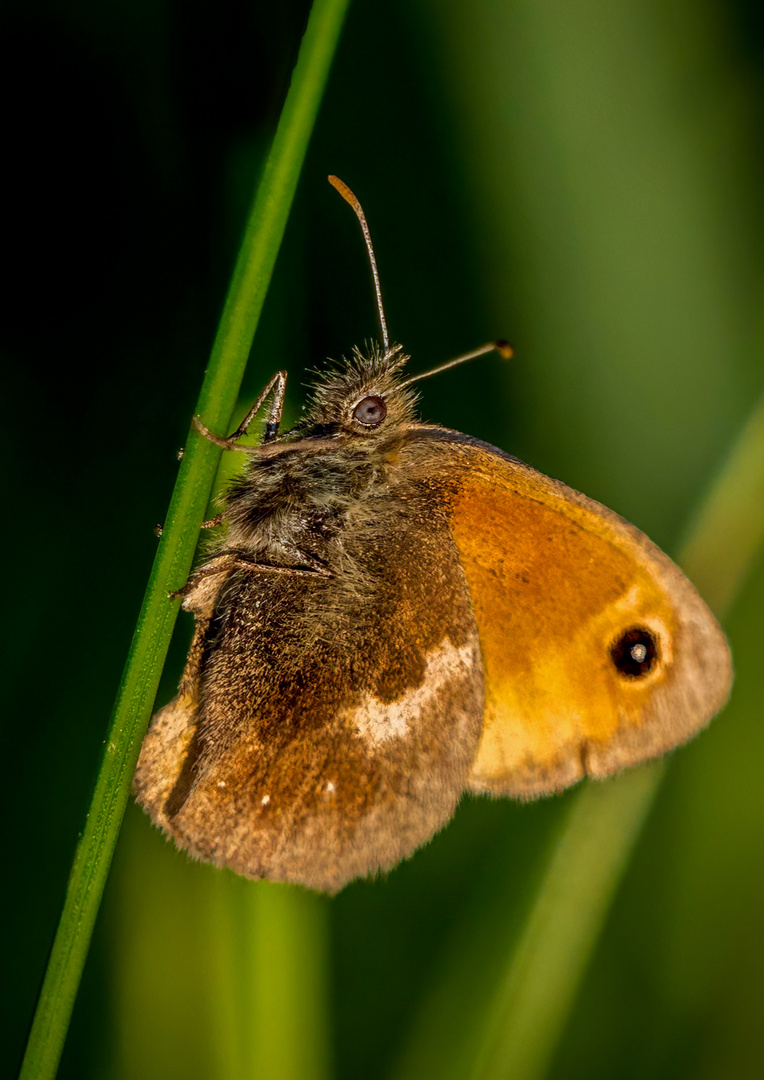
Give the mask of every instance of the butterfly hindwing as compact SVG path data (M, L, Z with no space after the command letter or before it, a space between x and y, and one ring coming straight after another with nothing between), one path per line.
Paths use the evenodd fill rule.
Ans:
M408 450L412 471L448 480L438 482L467 582L480 639L486 700L483 735L471 773L471 789L529 797L559 790L586 775L601 777L659 754L686 740L706 724L728 698L732 665L726 641L713 616L685 576L652 542L613 512L489 446L454 432L424 428L412 429ZM625 651L632 641L654 643L655 654L640 673Z

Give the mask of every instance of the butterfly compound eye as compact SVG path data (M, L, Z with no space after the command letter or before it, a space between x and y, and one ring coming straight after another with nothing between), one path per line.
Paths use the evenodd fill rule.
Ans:
M650 631L643 627L634 627L624 632L611 647L610 653L612 661L620 674L628 678L638 678L643 677L652 671L658 662L658 651L656 638Z
M361 400L356 406L353 412L353 418L359 423L365 427L374 428L383 422L387 415L387 407L384 399L378 396L370 396Z

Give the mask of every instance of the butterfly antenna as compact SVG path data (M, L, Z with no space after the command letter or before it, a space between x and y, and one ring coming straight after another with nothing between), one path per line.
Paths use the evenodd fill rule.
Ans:
M478 348L451 360L430 370L411 377L399 385L401 389L415 382L439 373L465 362L493 351L499 352L505 360L513 357L513 350L509 343L503 340L493 342L489 342Z
M359 200L344 182L334 175L330 175L327 179L353 209L361 225L372 270L380 325L385 354L389 353L390 344L383 304L378 270L374 251L366 218Z

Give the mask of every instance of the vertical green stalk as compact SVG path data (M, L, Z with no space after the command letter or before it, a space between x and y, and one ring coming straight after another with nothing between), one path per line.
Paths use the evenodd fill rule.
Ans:
M663 761L635 771L607 784L585 786L574 801L545 871L542 884L489 1007L470 1080L528 1080L542 1077L552 1056L585 967L594 948L609 907L643 823L648 814L665 771Z
M250 1053L250 1077L272 1077L281 1080L325 1080L330 1074L329 1022L326 1011L328 1006L328 898L297 887L264 881L255 883L247 891L247 913L249 919L253 978Z
M203 928L205 952L213 958L210 983L205 989L205 1007L210 1024L215 1080L249 1080L261 1077L282 1080L326 1080L331 1074L329 1003L329 898L298 887L262 881L251 882L225 871L207 875L210 923L208 932Z
M20 1076L24 1080L47 1080L55 1075L128 796L142 736L151 710L179 605L166 595L183 584L190 569L199 528L212 486L219 451L191 429L123 675L89 811L75 854L62 913L36 1011ZM313 5L282 114L245 231L196 409L212 430L227 429L270 279L349 0L315 0Z

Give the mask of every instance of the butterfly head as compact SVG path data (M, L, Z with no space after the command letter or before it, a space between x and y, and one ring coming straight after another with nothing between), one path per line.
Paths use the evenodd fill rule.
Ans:
M336 363L315 382L303 418L293 433L302 437L339 436L361 440L384 441L397 429L415 420L416 393L404 383L402 373L408 358L397 345L385 350L376 343L367 343L363 349L355 348L350 356Z

